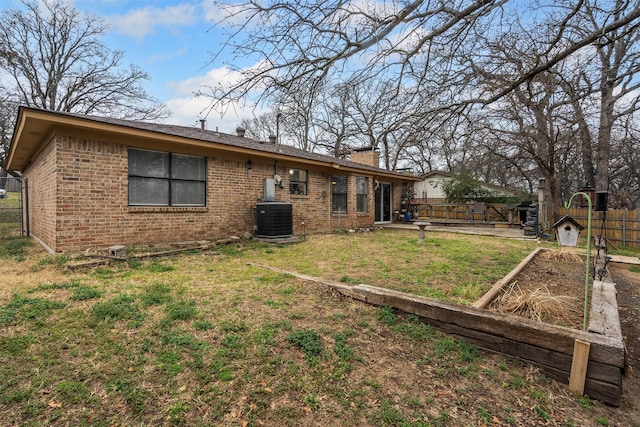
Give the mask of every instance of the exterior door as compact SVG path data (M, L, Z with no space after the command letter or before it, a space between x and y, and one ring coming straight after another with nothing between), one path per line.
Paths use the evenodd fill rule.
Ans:
M391 184L387 183L377 182L375 189L375 223L386 223L391 222Z

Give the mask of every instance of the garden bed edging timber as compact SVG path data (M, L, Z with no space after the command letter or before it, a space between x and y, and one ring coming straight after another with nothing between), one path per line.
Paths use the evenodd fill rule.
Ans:
M580 340L588 342L590 346L585 382L584 393L591 398L613 406L619 406L622 393L622 383L625 365L625 348L622 339L539 322L511 314L495 312L487 309L444 302L401 292L362 284L352 286L287 271L273 267L250 263L257 266L292 275L307 280L329 286L344 295L373 305L390 307L403 312L419 316L423 321L444 332L459 337L472 344L482 348L518 358L537 367L549 377L564 384L569 384L575 341Z

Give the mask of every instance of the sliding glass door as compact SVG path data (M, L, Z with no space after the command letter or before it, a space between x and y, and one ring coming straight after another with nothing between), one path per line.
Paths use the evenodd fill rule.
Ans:
M375 188L375 223L384 223L391 222L391 184L387 183L377 182Z

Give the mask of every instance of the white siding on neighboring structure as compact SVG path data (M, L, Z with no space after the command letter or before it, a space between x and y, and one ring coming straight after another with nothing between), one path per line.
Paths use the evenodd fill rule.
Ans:
M450 178L444 175L434 174L422 181L414 183L414 193L416 198L424 199L428 202L435 201L441 201L445 199L445 195L442 188L443 181L450 179Z

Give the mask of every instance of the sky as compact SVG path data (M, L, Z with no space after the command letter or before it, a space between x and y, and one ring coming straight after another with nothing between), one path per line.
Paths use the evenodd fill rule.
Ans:
M207 129L217 129L222 132L233 133L243 118L250 118L261 112L240 108L230 109L225 112L209 111L210 100L204 97L196 97L193 93L207 85L222 84L233 79L233 75L221 62L230 58L221 58L215 63L211 63L213 53L218 51L224 38L222 29L214 24L223 16L213 0L73 0L77 9L102 17L110 28L105 40L112 49L125 51L124 63L136 64L149 74L150 80L143 85L149 93L167 105L172 115L164 122L188 126L200 126L199 118L206 118Z
M210 63L214 52L218 51L223 40L222 29L214 24L223 16L212 0L67 0L74 4L77 10L101 17L109 28L103 40L111 49L125 51L122 65L135 64L149 75L150 79L142 83L147 92L167 105L171 115L164 123L188 126L200 126L199 119L206 117L208 129L229 133L234 133L241 120L261 114L259 109L230 109L223 115L215 111L207 113L209 102L205 97L196 98L193 93L205 85L223 84L234 77L224 65L222 58L214 64ZM14 7L19 4L17 0L0 0L2 7ZM246 67L250 64L239 64Z

